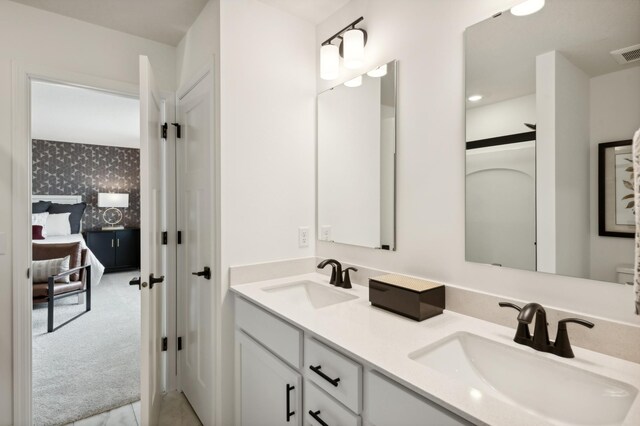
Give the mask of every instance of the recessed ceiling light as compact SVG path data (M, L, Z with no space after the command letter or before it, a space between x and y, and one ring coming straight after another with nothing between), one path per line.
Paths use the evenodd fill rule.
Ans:
M476 94L477 95L472 95L468 97L468 100L471 102L476 102L480 101L483 97L482 95Z
M532 14L537 12L543 8L545 4L545 0L527 0L514 6L510 9L511 13L516 16L524 16Z

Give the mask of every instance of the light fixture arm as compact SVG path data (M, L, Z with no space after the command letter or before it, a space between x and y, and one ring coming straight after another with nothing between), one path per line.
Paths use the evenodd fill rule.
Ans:
M367 38L367 34L365 30L360 28L356 28L356 25L363 21L364 17L361 16L357 19L351 23L346 26L342 29L326 40L321 44L323 46L329 44L331 44L334 39L338 38L342 39L342 34L348 30L357 29L363 31L364 35L365 45Z

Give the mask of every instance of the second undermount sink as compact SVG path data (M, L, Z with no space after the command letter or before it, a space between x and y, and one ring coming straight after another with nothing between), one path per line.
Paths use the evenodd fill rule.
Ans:
M356 295L337 290L309 280L305 280L268 287L263 289L263 291L274 294L278 294L283 300L296 306L310 307L317 309L344 302L351 300L356 299Z
M616 425L622 423L638 393L636 388L628 384L550 359L546 356L513 347L466 332L459 332L408 355L411 359L469 386L471 397L480 401L485 394L496 397L559 424L566 425Z

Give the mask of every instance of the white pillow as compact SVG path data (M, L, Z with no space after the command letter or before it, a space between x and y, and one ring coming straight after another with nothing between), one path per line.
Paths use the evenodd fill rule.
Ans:
M45 239L47 235L46 230L46 225L49 214L48 212L43 212L45 213L40 213L32 214L32 225L36 225L41 226L43 227L42 234L42 235Z
M59 274L69 270L70 260L70 256L63 257L65 258L37 261L32 261L32 274L34 283L39 283L48 282L48 278ZM61 283L69 283L71 278L67 275L55 281Z
M62 213L58 214L50 214L48 215L45 228L47 237L56 236L63 236L70 235L71 233L70 223L69 219L70 213Z

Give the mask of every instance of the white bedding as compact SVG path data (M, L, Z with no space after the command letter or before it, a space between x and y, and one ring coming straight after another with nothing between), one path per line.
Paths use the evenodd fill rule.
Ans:
M56 236L48 237L43 240L33 240L33 243L40 244L52 244L76 242L81 242L81 246L83 249L87 249L87 259L91 267L91 282L92 286L98 285L104 273L105 268L87 246L82 234L70 234L72 235L60 236Z

